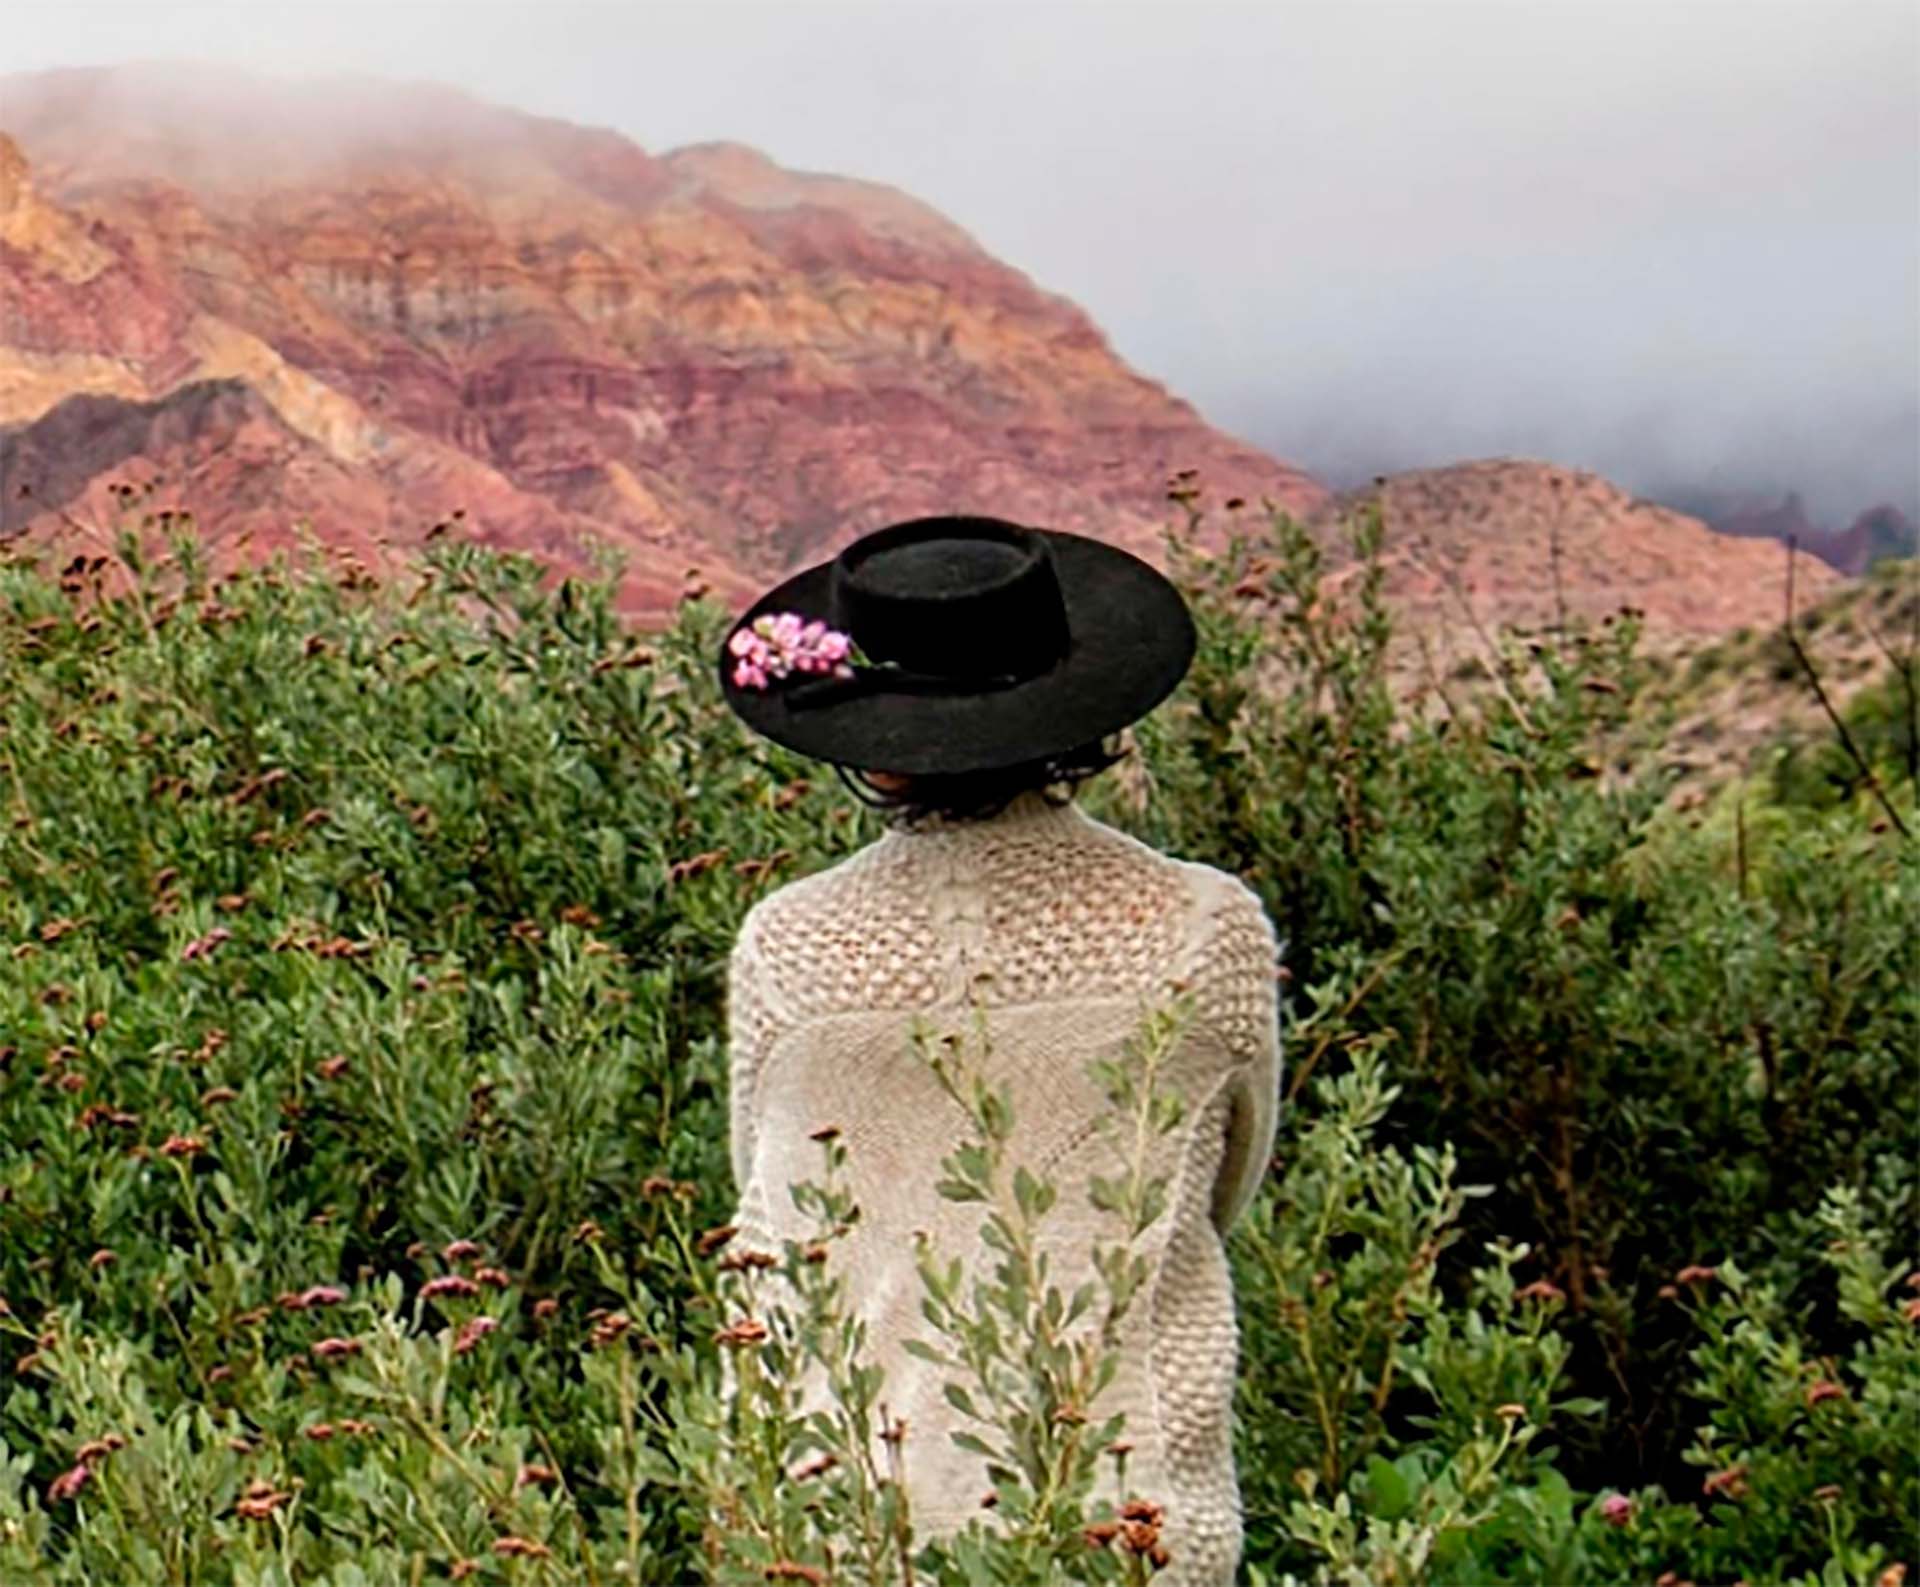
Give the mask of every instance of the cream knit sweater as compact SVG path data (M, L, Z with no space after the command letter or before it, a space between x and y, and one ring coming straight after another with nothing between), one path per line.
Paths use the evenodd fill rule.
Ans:
M901 825L837 865L764 897L745 919L730 965L731 1139L742 1247L813 1238L787 1187L822 1176L816 1129L838 1127L861 1220L834 1252L885 1378L882 1400L908 1424L902 1452L916 1531L936 1536L976 1516L989 1483L982 1460L952 1445L949 1432L970 1424L945 1398L943 1370L902 1351L903 1340L927 1336L914 1236L926 1233L943 1259L961 1258L970 1277L988 1273L992 1253L977 1243L982 1208L938 1197L939 1162L969 1130L966 1120L907 1042L915 1013L937 1029L967 1032L979 1007L992 1041L989 1080L1009 1086L1015 1124L1010 1156L1057 1183L1060 1199L1043 1224L1055 1282L1066 1296L1092 1277L1091 1248L1119 1233L1085 1196L1089 1175L1116 1173L1113 1144L1093 1127L1106 1105L1086 1067L1097 1056L1119 1057L1143 1010L1187 986L1198 1013L1162 1076L1186 1101L1183 1124L1160 1144L1150 1169L1169 1176L1170 1207L1140 1241L1153 1275L1129 1316L1121 1369L1091 1414L1126 1413L1130 1491L1163 1505L1170 1566L1157 1580L1186 1587L1232 1582L1242 1533L1229 1432L1238 1338L1221 1235L1254 1196L1271 1153L1279 1075L1276 935L1256 895L1230 873L1169 858L1070 805L1053 806L1034 791L989 819Z

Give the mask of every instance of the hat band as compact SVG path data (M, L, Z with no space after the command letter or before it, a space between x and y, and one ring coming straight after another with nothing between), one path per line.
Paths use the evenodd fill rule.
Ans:
M1004 673L987 675L966 675L947 673L929 673L891 666L857 667L848 676L818 675L787 687L779 692L791 710L804 710L879 693L934 695L986 693L1012 687L1037 674Z

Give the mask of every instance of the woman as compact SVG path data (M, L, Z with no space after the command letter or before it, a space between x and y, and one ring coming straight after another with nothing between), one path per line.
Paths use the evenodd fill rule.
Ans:
M946 1373L901 1347L924 1334L915 1237L981 1271L980 1206L943 1200L933 1186L969 1124L904 1037L915 1016L957 1030L982 1016L993 1038L987 1079L1011 1090L1013 1159L1057 1184L1060 1200L1046 1221L1054 1282L1067 1296L1093 1277L1092 1249L1115 1233L1086 1195L1089 1179L1116 1170L1091 1061L1120 1058L1146 1010L1188 993L1192 1017L1161 1076L1186 1105L1180 1126L1156 1145L1150 1169L1168 1177L1169 1206L1139 1241L1151 1278L1128 1314L1119 1371L1090 1414L1126 1414L1128 1492L1163 1506L1167 1583L1229 1583L1242 1533L1229 1429L1238 1340L1221 1237L1258 1190L1272 1146L1279 1071L1275 932L1254 892L1229 873L1169 858L1078 810L1071 788L1117 759L1102 744L1169 694L1190 665L1196 634L1179 591L1141 559L1090 538L978 518L933 518L880 529L765 594L730 635L719 665L728 702L756 731L865 781L854 791L892 811L886 835L835 866L776 890L749 911L730 964L731 1121L741 1240L768 1248L812 1234L787 1189L820 1173L816 1131L838 1130L861 1219L836 1256L886 1379L883 1400L908 1428L901 1454L916 1533L937 1536L980 1514L985 1464L951 1440L969 1422L945 1397Z

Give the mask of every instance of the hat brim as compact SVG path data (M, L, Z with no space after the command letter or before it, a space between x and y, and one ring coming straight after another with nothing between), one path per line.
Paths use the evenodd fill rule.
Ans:
M856 769L927 776L999 769L1037 760L1103 738L1142 717L1175 689L1190 665L1198 641L1192 618L1176 586L1144 560L1104 542L1063 531L1035 529L1049 541L1067 614L1069 650L1050 670L1015 685L971 695L875 692L795 710L784 700L780 681L763 690L736 686L732 680L733 659L722 646L717 672L727 704L755 731L806 756ZM727 633L768 613L791 611L832 623L829 561L795 574L760 597ZM982 645L991 649L993 635L982 634Z

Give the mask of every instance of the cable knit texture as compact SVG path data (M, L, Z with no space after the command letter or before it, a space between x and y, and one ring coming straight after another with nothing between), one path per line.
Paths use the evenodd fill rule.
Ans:
M970 1031L983 1013L991 1043L986 1078L1010 1088L1015 1125L1010 1156L1058 1184L1060 1199L1042 1227L1054 1283L1067 1295L1094 1277L1090 1252L1122 1232L1086 1198L1089 1176L1117 1172L1114 1144L1094 1124L1107 1106L1087 1068L1095 1058L1120 1058L1144 1011L1190 989L1196 1014L1162 1073L1187 1103L1182 1125L1157 1146L1148 1171L1170 1178L1170 1207L1140 1241L1153 1276L1126 1323L1120 1370L1092 1413L1126 1413L1131 1491L1165 1505L1170 1587L1231 1583L1242 1543L1229 1423L1238 1344L1222 1234L1255 1194L1271 1154L1279 1076L1275 932L1256 895L1233 875L1175 858L1034 791L986 820L902 823L845 861L762 898L745 920L730 964L731 1119L741 1244L770 1249L813 1233L793 1207L788 1186L820 1175L816 1129L841 1129L861 1222L835 1251L880 1366L889 1413L906 1418L905 1469L917 1529L930 1536L965 1524L990 1486L983 1462L950 1441L967 1420L945 1400L943 1371L902 1351L905 1339L928 1336L914 1256L916 1235L983 1274L992 1255L979 1243L980 1207L941 1200L933 1185L969 1123L908 1044L911 1020L967 1035L967 1056L981 1061Z

